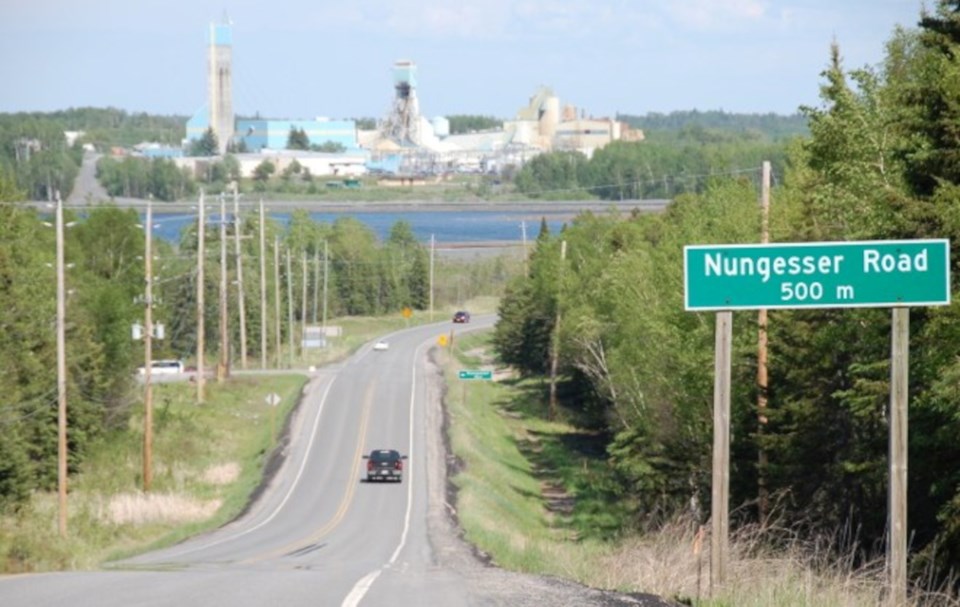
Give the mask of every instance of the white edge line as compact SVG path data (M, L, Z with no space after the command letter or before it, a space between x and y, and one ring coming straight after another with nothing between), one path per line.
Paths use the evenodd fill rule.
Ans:
M237 534L233 534L215 541L178 553L178 556L190 554L213 547L249 534L263 527L274 519L288 502L302 477L317 435L317 430L327 397L332 386L338 376L335 375L328 383L321 400L313 425L310 438L299 469L287 493L269 516L258 524Z
M408 433L408 461L412 464L408 466L407 479L407 502L403 528L399 543L387 563L363 577L355 584L342 603L340 607L357 607L376 580L384 570L394 564L405 546L409 532L412 513L413 493L413 483L414 427L414 420L417 384L416 379L417 364L420 359L422 349L428 341L420 345L415 352L412 370L412 383L410 397Z

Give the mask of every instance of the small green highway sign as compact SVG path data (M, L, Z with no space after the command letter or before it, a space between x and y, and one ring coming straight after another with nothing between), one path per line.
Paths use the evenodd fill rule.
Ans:
M950 301L949 241L945 239L925 240L791 243L747 245L693 245L684 247L684 285L685 309L689 311L734 310L768 308L833 308L949 305Z
M488 370L459 370L458 377L462 380L481 379L488 380L492 379L492 371Z

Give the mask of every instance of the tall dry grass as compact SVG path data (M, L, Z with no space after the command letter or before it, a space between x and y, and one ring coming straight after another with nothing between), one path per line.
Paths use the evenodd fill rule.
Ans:
M173 524L202 521L213 516L222 504L222 499L200 500L177 494L147 494L139 492L111 496L103 501L98 513L98 518L104 522L116 525L135 525L139 526L156 523Z
M548 497L544 495L543 469L563 467L564 461L581 456L542 450L537 455L556 457L558 461L534 465L519 444L530 436L576 431L557 421L547 422L535 416L511 414L500 407L515 400L523 387L491 382L451 391L447 400L452 448L465 465L453 480L458 487L458 516L469 540L501 566L522 571L561 576L598 588L655 594L684 604L706 607L872 607L884 604L886 587L884 559L865 559L861 553L849 548L849 533L830 537L779 525L773 518L762 525L744 525L732 531L725 584L710 588L711 539L709 528L679 518L609 542L593 539L577 539L565 519L550 511ZM918 584L909 590L910 607L960 606L957 594L944 590L952 585ZM454 382L456 364L475 364L482 358L485 345L479 335L460 340L458 356L447 365L448 378Z
M750 525L739 528L731 533L727 577L723 585L712 588L710 581L711 540L709 530L678 519L656 530L620 541L599 558L585 582L602 587L624 590L642 590L696 605L732 605L750 607L873 607L884 603L886 590L885 565L882 558L862 563L852 551L842 552L835 538L821 536L809 540L788 529ZM911 587L909 605L921 607L960 605L960 599L948 590L941 588Z

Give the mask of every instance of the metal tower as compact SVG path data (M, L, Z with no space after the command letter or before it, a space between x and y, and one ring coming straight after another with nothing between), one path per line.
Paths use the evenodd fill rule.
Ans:
M420 121L420 114L416 91L416 65L411 61L402 60L394 63L393 74L395 97L389 114L380 125L380 133L382 137L392 140L401 145L408 146L420 146L421 140L419 129Z
M232 96L232 24L225 16L221 23L211 23L208 69L209 103L209 124L217 138L220 153L223 154L234 135L234 116Z

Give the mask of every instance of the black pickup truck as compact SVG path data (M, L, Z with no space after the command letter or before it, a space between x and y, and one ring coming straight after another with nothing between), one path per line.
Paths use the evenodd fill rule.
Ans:
M400 454L397 450L389 449L378 449L373 451L368 455L363 455L367 462L367 481L394 480L398 482L402 482L403 468L403 461L408 456Z

